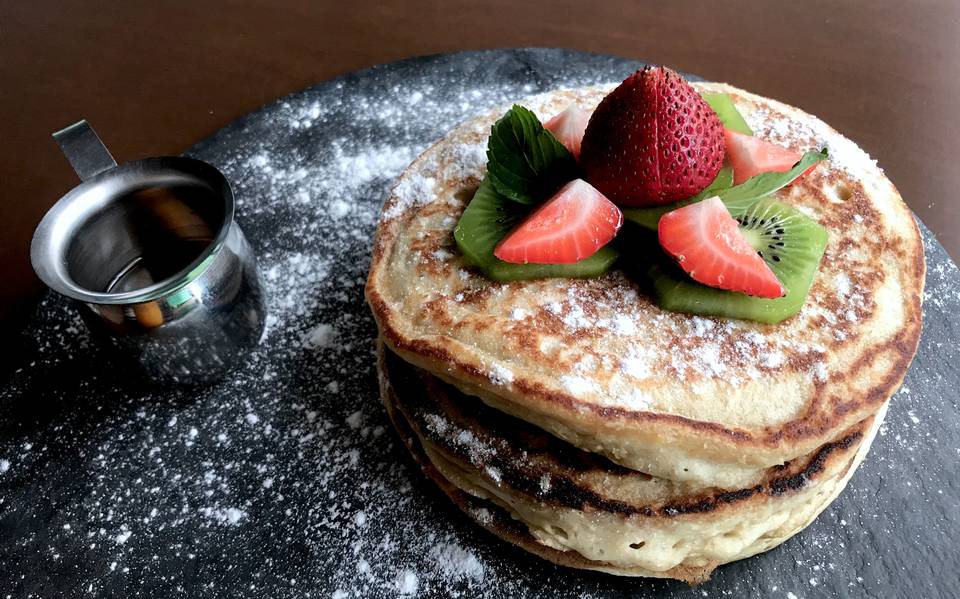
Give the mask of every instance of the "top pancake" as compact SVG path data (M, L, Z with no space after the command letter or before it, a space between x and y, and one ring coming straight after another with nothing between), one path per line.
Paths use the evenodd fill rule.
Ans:
M829 231L828 247L802 313L776 325L700 317L661 310L620 270L595 279L552 279L497 283L463 265L451 233L485 171L485 147L491 124L506 111L505 107L464 123L422 154L404 172L385 203L377 233L366 293L385 342L399 355L499 409L530 422L586 450L601 453L619 464L664 478L734 488L754 478L761 469L807 454L878 410L899 385L915 351L920 333L924 263L922 243L914 219L891 183L863 151L821 121L793 107L722 84L696 82L695 88L728 93L757 136L800 151L827 146L832 158L777 196L813 217ZM520 102L545 119L574 102L591 111L613 85L547 93Z

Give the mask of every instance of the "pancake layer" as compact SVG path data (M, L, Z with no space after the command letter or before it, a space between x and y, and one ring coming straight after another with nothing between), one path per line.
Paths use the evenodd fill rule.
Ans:
M662 479L621 467L596 455L578 449L525 422L503 414L399 358L381 345L378 360L382 398L398 431L426 473L467 514L496 535L552 561L569 566L599 570L622 575L668 577L694 582L705 580L716 566L773 548L809 524L841 491L868 449L885 410L847 429L835 440L785 465L769 468L749 486L733 491Z
M665 479L733 490L746 489L773 467L805 457L881 411L902 380L919 340L924 266L922 245L914 220L893 185L862 151L823 122L795 108L721 84L695 84L702 89L728 93L758 136L801 151L826 146L832 158L777 197L811 215L829 231L829 245L802 313L777 325L697 317L660 310L632 279L619 270L590 280L550 279L496 284L464 265L451 233L485 170L485 145L490 126L505 108L466 122L424 153L403 174L385 204L377 235L366 294L386 344L400 356L498 409L537 426L582 449L604 455L615 463ZM610 86L553 92L521 101L545 119L573 102L592 110Z

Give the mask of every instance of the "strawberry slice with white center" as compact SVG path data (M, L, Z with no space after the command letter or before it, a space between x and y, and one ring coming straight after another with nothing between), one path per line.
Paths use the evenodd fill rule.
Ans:
M595 253L615 237L623 222L623 216L619 208L583 179L576 179L568 183L517 226L495 247L494 254L498 259L515 264L571 264L587 258Z
M552 132L557 139L573 154L575 158L579 160L582 139L590 118L590 113L584 110L575 104L571 105L544 123L543 127Z
M785 295L785 289L770 268L740 231L737 221L732 217L720 198L716 196L669 212L662 216L658 226L658 235L661 246L678 261L681 268L695 280L708 286L764 298L778 298Z
M801 154L794 151L763 140L753 136L747 135L724 128L725 154L733 169L735 186L756 175L766 172L785 172L791 169L801 158ZM803 175L807 174L818 165L814 164Z

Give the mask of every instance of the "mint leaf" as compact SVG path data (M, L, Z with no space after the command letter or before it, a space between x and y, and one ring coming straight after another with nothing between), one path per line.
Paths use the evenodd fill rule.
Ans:
M789 184L802 175L810 167L828 157L826 148L819 151L808 151L801 158L788 172L772 172L762 173L751 178L738 185L717 193L733 216L747 209L758 200L775 192Z
M624 218L652 231L656 231L660 217L668 212L713 196L719 196L733 216L748 209L758 200L772 194L797 179L810 167L827 157L827 149L806 152L802 157L789 171L761 173L735 186L730 186L732 179L732 170L724 168L711 185L701 192L690 198L664 206L623 210ZM728 181L724 187L722 179Z
M576 176L576 163L574 157L552 133L544 128L534 113L520 105L515 105L492 126L487 149L489 179L495 190L509 199L522 204L534 204L546 198L560 186Z

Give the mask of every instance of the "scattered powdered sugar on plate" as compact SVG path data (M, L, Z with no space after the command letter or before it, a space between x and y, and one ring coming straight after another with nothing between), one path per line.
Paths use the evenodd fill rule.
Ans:
M678 584L568 571L531 557L479 530L428 483L393 433L378 398L373 349L376 332L362 294L379 207L398 174L416 155L460 121L541 90L621 79L629 69L629 61L553 50L529 50L491 64L490 52L469 63L442 56L344 79L294 95L234 124L190 152L224 170L238 199L237 218L258 255L270 313L262 343L223 383L198 389L145 387L96 351L74 309L48 296L24 334L8 342L15 355L0 394L0 529L5 533L0 554L0 589L12 596L262 596L274 597L591 596L621 593L685 596L698 592ZM838 561L835 579L859 581L857 592L877 578L867 568L835 556L850 554L833 537L867 546L884 540L864 531L870 522L883 520L887 538L915 538L919 527L899 524L911 512L885 497L878 479L917 481L901 489L912 505L945 506L944 465L929 451L937 445L960 446L952 431L927 428L955 420L955 378L945 364L956 364L956 348L931 338L918 380L907 379L913 392L897 395L878 447L850 489L825 516L859 524L841 528L821 519L786 550L721 568L703 592L740 597L788 581L793 590L809 587L810 567L794 569L793 560ZM927 305L939 319L960 312L956 269L941 253L930 264ZM638 354L615 367L640 380L655 367ZM483 162L483 147L461 147L458 163L471 170ZM448 433L479 457L492 450L461 430ZM431 185L425 178L400 193L415 203ZM615 319L602 325L613 334L627 334L636 323ZM588 322L587 314L560 310L575 323ZM483 507L471 515L487 522L494 516ZM572 373L566 383L581 391L584 382ZM639 408L648 398L638 395L624 399ZM816 574L822 592L827 575Z
M42 305L33 364L25 364L2 394L5 402L25 401L42 378L63 379L45 395L69 397L72 410L44 433L20 433L0 443L0 479L41 477L57 447L72 446L67 459L84 485L80 493L56 508L48 523L59 531L56 543L31 533L4 541L23 555L41 555L50 577L64 576L62 556L77 552L90 564L91 594L107 594L107 588L160 581L161 572L199 569L195 591L216 593L241 583L248 593L279 596L298 588L307 596L456 596L496 579L487 564L502 548L481 533L435 496L390 429L375 387L373 344L375 329L362 296L371 244L381 203L398 175L419 153L456 124L490 108L531 93L518 83L484 87L482 93L452 72L447 90L438 97L436 82L404 78L390 88L349 89L346 82L329 83L321 98L310 92L284 100L198 148L194 153L221 168L230 180L237 199L237 218L257 252L269 313L261 345L228 380L206 389L140 389L113 379L113 372L86 359L90 345L82 325L52 296ZM433 178L427 176L407 178L394 192L407 206L432 199ZM457 168L477 170L485 163L484 146L456 148ZM4 490L0 510L30 513L36 503ZM479 455L489 451L463 430L455 440ZM490 375L508 385L513 373L495 364ZM250 563L225 578L235 559ZM495 587L523 591L508 579Z
M205 507L200 510L203 515L208 518L212 518L222 524L235 525L248 515L244 510L232 507L224 508L219 508Z
M433 547L430 552L430 557L436 567L453 580L468 579L480 583L484 582L485 574L485 566L477 558L474 552L452 543L442 543Z
M397 592L402 596L411 596L417 593L419 586L419 580L417 574L410 570L404 570L398 578L397 583Z
M310 330L305 337L304 342L304 346L312 348L325 348L334 347L337 335L337 331L335 327L325 323L320 323Z

